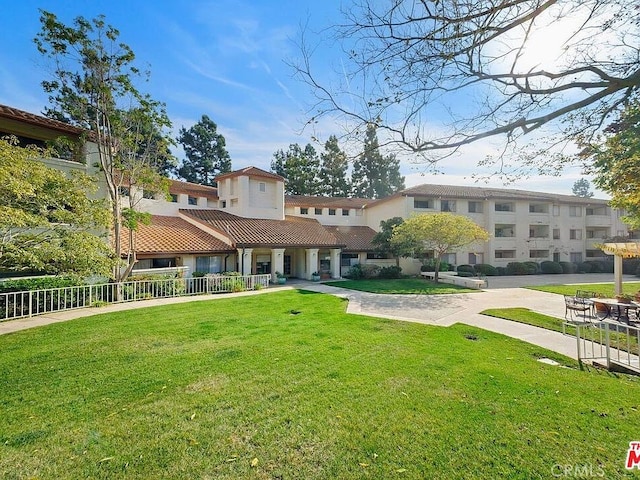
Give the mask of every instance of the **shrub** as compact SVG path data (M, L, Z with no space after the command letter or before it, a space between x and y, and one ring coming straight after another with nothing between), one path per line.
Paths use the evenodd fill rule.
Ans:
M563 273L563 267L558 262L552 261L544 261L540 263L540 269L542 273L549 274L559 274Z
M580 273L590 273L592 268L590 263L586 262L582 262L577 265L577 272Z
M195 278L201 278L205 276L206 274L206 272L195 271L192 273L192 277Z
M462 270L464 271L458 271L457 274L460 277L474 277L475 275L475 273L470 272L466 271Z
M356 264L352 266L351 267L345 277L355 280L358 280L363 278L363 274L361 265L360 264Z
M497 275L501 276L505 276L508 275L508 270L506 267L498 266L500 267L495 267Z
M623 259L623 273L625 274L634 275L637 271L640 264L640 259L632 258L634 259Z
M8 280L0 282L0 293L14 292L58 288L81 285L85 283L78 278L70 277L37 277L35 278L27 278Z
M525 266L527 274L531 275L540 273L540 267L538 263L533 261L525 261L527 262L523 262Z
M562 273L567 274L571 274L576 272L576 267L574 263L563 261L559 262L558 262L562 269Z
M372 265L364 264L366 265L357 264L352 266L346 276L349 278L354 280L374 278L378 276L380 272L380 267L377 265L370 264Z
M640 264L639 264L636 270L635 275L636 277L640 277Z
M433 259L429 259L422 265L421 270L423 272L431 272L435 271L435 263ZM454 267L445 261L441 261L439 267L439 272L444 272L449 271Z
M509 264L508 262L506 269L507 275L524 275L528 274L528 270L524 263L520 262L510 262Z
M398 266L389 266L387 267L382 267L379 272L379 278L395 279L400 278L401 274L402 268Z
M475 266L475 270L478 274L482 274L488 276L494 276L499 275L498 269L495 267L489 264L478 264L476 265Z
M476 271L473 265L465 264L457 266L457 272L459 273L463 272L472 274L473 276L476 272Z

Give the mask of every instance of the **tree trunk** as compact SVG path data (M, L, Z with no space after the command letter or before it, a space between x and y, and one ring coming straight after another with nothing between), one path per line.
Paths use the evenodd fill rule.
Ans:
M439 277L440 259L438 258L434 258L434 283L438 283Z

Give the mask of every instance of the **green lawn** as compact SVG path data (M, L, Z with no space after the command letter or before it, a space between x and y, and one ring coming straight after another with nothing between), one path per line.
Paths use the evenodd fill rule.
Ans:
M540 291L565 295L575 295L577 290L593 291L605 297L614 297L614 283L601 283L599 284L580 284L558 285L553 285L531 286L526 288ZM634 294L640 290L640 282L623 282L623 293Z
M189 479L288 478L312 479L550 478L557 465L591 465L609 479L625 477L624 459L630 441L638 440L640 380L597 370L581 371L574 362L537 347L464 325L445 328L345 314L345 300L310 292L288 291L257 296L180 304L101 315L0 336L0 479L134 479L179 478ZM554 367L536 361L541 355L557 359L571 368Z
M328 285L349 289L373 293L394 294L441 294L478 292L478 290L470 289L449 284L440 283L436 284L430 281L420 278L403 278L399 279L377 279L355 280L347 280L324 282Z
M526 308L501 308L497 309L488 309L479 313L486 315L527 324L555 331L562 332L562 326L563 320L558 318L531 311ZM571 335L575 335L575 328L571 327L567 327L567 333Z

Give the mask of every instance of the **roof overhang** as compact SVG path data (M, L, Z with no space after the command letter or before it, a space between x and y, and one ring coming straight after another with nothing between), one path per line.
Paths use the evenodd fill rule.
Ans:
M598 244L597 247L601 249L605 253L609 255L613 255L620 256L624 258L629 258L640 257L640 242L614 242L610 243Z

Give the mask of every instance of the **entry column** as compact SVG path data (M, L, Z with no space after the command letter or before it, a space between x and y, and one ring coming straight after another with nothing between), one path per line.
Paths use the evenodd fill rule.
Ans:
M306 259L305 266L305 278L310 281L312 278L311 276L313 272L317 271L318 267L318 253L319 249L315 248L316 249L311 248L305 250Z
M330 252L331 256L330 260L331 268L331 278L335 279L339 279L341 276L341 249L331 249Z
M271 278L273 283L277 283L276 273L274 272L279 272L284 274L284 255L285 249L271 249Z
M251 275L252 271L252 256L253 248L237 248L238 256L238 263L240 272L244 275Z

